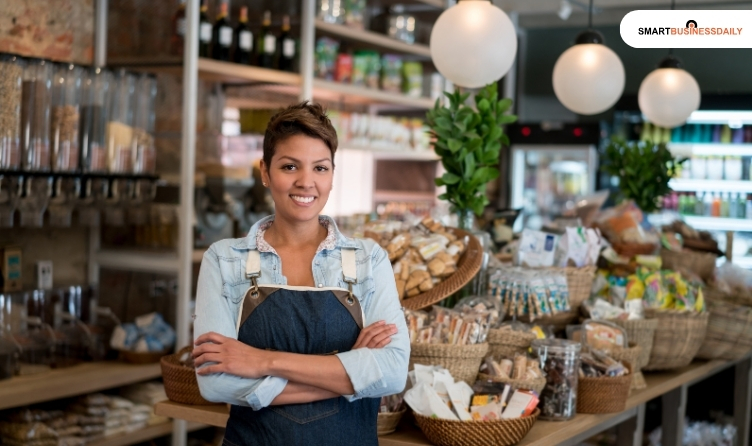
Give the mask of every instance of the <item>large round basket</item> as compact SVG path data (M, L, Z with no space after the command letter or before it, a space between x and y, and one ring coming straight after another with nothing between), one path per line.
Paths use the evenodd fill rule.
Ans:
M457 266L457 271L430 290L424 293L402 300L402 306L407 309L414 310L418 310L434 304L455 293L463 288L466 284L470 282L480 269L483 256L483 250L478 239L468 232L457 228L446 228L452 231L454 235L461 239L467 237L468 242L465 251L460 257Z
M118 356L121 361L133 364L150 364L159 362L161 357L163 357L167 352L167 350L160 351L156 352L138 352L126 350L118 350Z
M413 369L414 364L431 365L437 365L446 368L451 374L456 381L464 381L472 386L475 381L482 361L488 351L488 343L468 345L432 344L428 344L412 343L409 364L409 370Z
M724 301L721 293L714 289L708 288L706 293L709 318L706 337L696 357L704 359L713 359L717 358L730 359L737 359L744 355L752 349L752 308Z
M539 394L545 387L547 381L545 377L534 379L519 379L505 378L479 373L476 379L483 381L491 381L506 384L510 386L510 391L521 390L532 390Z
M617 348L610 351L609 356L616 360L631 364L631 374L632 378L631 382L630 391L634 389L641 389L646 387L646 384L640 370L638 363L638 359L641 353L641 347L633 342L629 342L628 348Z
M606 413L617 413L625 410L631 384L632 378L631 374L619 377L580 377L578 381L577 402L577 413L599 414ZM627 367L631 368L627 362Z
M686 249L680 252L671 251L664 248L661 252L662 268L678 271L684 270L688 270L693 272L702 278L706 280L712 279L715 271L717 257L716 253L700 252Z
M165 388L165 392L169 400L182 404L195 405L208 405L217 404L208 401L203 398L200 393L194 368L186 366L180 362L180 358L186 353L192 351L192 346L186 346L176 353L164 356L160 359L163 380Z
M697 313L685 311L648 309L645 316L651 319L658 319L659 323L655 331L653 347L648 365L642 370L667 370L679 368L689 365L698 352L704 341L709 317L708 313Z
M506 329L491 329L488 334L489 352L495 359L508 358L512 358L518 354L526 354L532 342L537 336L530 331L521 331Z
M430 443L439 446L511 446L520 442L532 427L540 414L540 410L536 409L532 415L525 417L513 419L505 419L493 421L458 421L433 418L415 414L416 423L428 439Z
M658 245L651 243L612 243L613 249L620 255L628 258L632 258L638 255L650 255L656 252Z
M406 409L402 409L401 411L397 412L391 412L385 413L379 412L377 419L377 436L386 435L394 432L402 417L406 411Z
M647 366L649 361L653 346L655 332L659 321L656 319L640 319L630 320L614 319L609 321L620 326L626 330L628 341L633 342L641 348L635 369L640 370ZM640 376L641 372L635 374Z
M555 268L546 268L545 272L558 272L566 275L569 294L570 307L570 311L536 319L535 322L544 325L550 325L559 330L566 328L566 326L578 320L580 306L589 298L595 276L596 270L596 266L589 266L580 268L573 267ZM526 322L530 321L529 316L524 316L519 319Z

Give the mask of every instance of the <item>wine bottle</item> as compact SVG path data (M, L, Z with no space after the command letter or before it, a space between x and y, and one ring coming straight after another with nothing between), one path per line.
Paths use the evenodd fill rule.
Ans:
M186 27L185 10L185 4L186 0L179 0L179 6L173 17L172 22L171 53L177 56L182 56L184 49L184 40Z
M267 10L264 12L261 30L258 37L257 48L257 60L259 66L267 68L273 68L274 64L274 58L276 50L276 39L270 29L271 25L271 12Z
M237 63L247 65L251 63L253 46L253 35L248 26L248 8L244 6L240 10L239 23L235 30L234 41L235 45L233 55L233 61Z
M226 61L230 61L230 53L233 43L233 31L228 20L228 5L226 2L222 2L220 6L220 10L213 28L212 37L213 46L212 49L212 57L217 60Z
M212 25L208 18L207 12L208 8L206 4L207 0L203 0L200 8L199 27L199 57L210 57L210 50L212 38Z
M277 66L279 70L288 71L293 71L293 67L296 54L296 42L290 35L290 20L289 15L284 15L281 29L281 33L278 39L277 50Z

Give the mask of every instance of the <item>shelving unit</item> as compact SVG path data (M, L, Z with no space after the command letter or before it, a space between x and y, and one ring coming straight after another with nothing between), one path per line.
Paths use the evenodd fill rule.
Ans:
M752 219L740 219L715 217L693 216L683 216L685 222L696 229L700 230L715 231L752 231Z
M681 192L715 192L752 194L752 181L746 180L739 181L723 180L709 180L699 179L677 178L670 180L669 185L674 191Z
M315 24L316 30L324 34L350 40L368 47L384 51L419 56L422 58L430 58L430 47L420 44L409 44L369 30L361 30L343 25L328 23L322 20L316 19Z
M668 143L669 150L677 156L690 156L694 155L703 156L752 156L752 143L731 144L713 143Z
M0 410L15 407L95 392L132 384L161 377L160 364L135 365L118 362L94 362L81 364L68 368L58 369L45 373L34 375L16 377L0 382Z
M133 432L125 433L106 437L87 443L87 446L126 446L141 443L171 434L173 429L173 422L167 422L146 427ZM187 424L186 432L191 432L203 429L211 426L201 423L196 423L192 422Z

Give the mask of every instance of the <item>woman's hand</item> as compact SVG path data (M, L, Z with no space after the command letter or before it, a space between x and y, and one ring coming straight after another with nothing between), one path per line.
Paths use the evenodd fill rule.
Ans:
M397 329L395 324L386 324L385 321L378 321L362 329L356 342L352 349L365 348L382 348L391 342L391 336L397 333Z
M258 378L268 375L267 366L270 352L252 347L232 338L227 337L214 332L210 332L199 336L196 340L192 355L199 375L205 375L217 373L223 373L248 378ZM204 365L208 363L216 363L209 365Z

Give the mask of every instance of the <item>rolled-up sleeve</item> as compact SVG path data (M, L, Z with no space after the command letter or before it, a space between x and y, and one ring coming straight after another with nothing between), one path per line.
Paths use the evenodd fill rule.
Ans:
M238 313L238 307L228 301L223 292L223 283L219 263L219 259L213 245L204 255L199 274L197 289L194 330L195 339L207 332L215 332L227 337L237 339L236 329ZM201 396L209 401L250 407L255 410L268 406L284 389L288 381L282 378L269 376L259 379L250 379L223 373L217 373L208 375L196 375Z
M373 294L364 300L364 310L367 324L382 320L389 324L395 324L398 332L392 336L391 342L384 347L375 349L361 348L337 354L351 380L355 393L347 398L353 400L361 398L376 398L401 392L406 385L410 350L409 338L404 316L397 292L393 271L386 252L379 245L374 245L371 257L371 262L375 287Z

